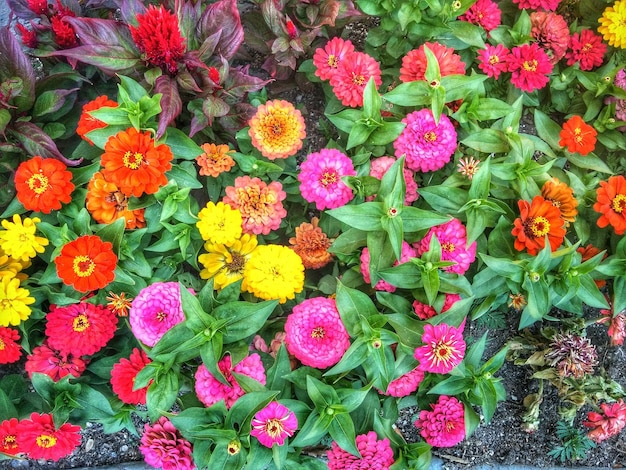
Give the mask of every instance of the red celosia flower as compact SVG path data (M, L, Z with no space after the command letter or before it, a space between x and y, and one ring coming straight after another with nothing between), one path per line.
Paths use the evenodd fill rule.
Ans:
M464 405L454 397L442 395L438 398L437 403L431 404L431 411L423 410L419 413L419 418L415 421L415 425L420 431L421 436L425 439L427 443L435 447L452 447L460 442L464 439L465 435Z
M350 54L352 54L355 50L354 46L351 41L342 39L338 37L334 37L326 44L324 48L320 48L316 49L313 59L313 63L316 68L315 75L324 80L329 80L335 73L339 63L343 61Z
M178 68L177 62L181 60L185 52L185 43L180 31L176 15L167 10L162 5L158 8L151 4L144 14L137 15L138 27L130 26L131 35L138 48L144 55L146 61L152 65L162 68L164 72L176 73Z
M196 468L192 455L192 444L184 438L167 417L162 416L153 424L146 424L144 430L139 448L143 455L145 462L153 467L165 470L192 470Z
M334 93L344 106L359 107L363 105L363 92L369 80L373 78L377 87L382 84L380 65L375 59L367 54L360 52L354 52L347 55L343 60L338 63L336 71L330 78L330 84Z
M498 79L501 73L507 71L507 59L510 51L502 44L498 44L497 46L487 45L485 49L479 50L477 59L479 63L478 68L490 77Z
M146 397L148 386L134 390L134 383L137 375L151 361L142 349L134 348L129 358L121 358L119 362L115 363L111 371L111 380L112 390L122 402L135 405L146 404Z
M549 81L548 75L552 72L553 66L548 55L537 43L520 45L513 48L507 58L508 70L511 74L511 83L516 87L527 92L531 92L537 89L543 88Z
M561 0L513 0L513 3L518 4L518 9L529 9L536 10L540 9L548 11L555 11Z
M565 20L561 15L555 13L539 11L530 13L531 27L531 35L543 49L547 52L550 57L550 62L555 65L565 55L570 39L568 25Z
M54 40L57 45L62 48L72 48L77 46L78 42L75 30L68 22L63 21L63 16L59 15L55 15L50 20ZM66 15L70 17L75 15Z
M298 31L293 21L288 18L287 19L285 23L285 28L288 35L290 39L295 39L298 35Z
M81 437L80 433L81 427L67 423L58 428L54 425L52 414L46 414L32 413L29 419L25 419L19 422L17 426L17 442L20 450L24 452L32 459L44 459L56 461L69 455L77 448L80 443Z
M580 116L575 115L563 124L563 128L559 134L560 138L559 145L566 146L568 151L572 153L577 152L584 156L592 152L595 148L597 132L592 126L584 122Z
M106 286L116 277L114 273L117 263L117 257L113 251L111 242L104 242L96 235L82 236L75 240L64 245L60 253L54 260L58 275L66 285L73 285L75 289L81 292L93 291Z
M589 71L603 63L604 55L607 49L607 45L602 40L602 36L595 34L591 29L584 29L578 33L574 33L571 37L569 43L569 49L566 54L567 63L568 67L578 62L582 71Z
M596 192L596 202L593 206L594 210L601 214L596 224L601 228L611 225L614 229L617 235L623 235L626 230L626 178L621 175L609 177L608 181L601 181L600 186Z
M465 65L461 60L459 55L454 53L454 49L438 43L427 42L417 49L409 51L402 59L402 65L400 69L400 81L407 82L421 80L425 80L425 74L427 66L427 57L425 51L425 46L433 53L439 65L440 73L441 77L453 74L465 74Z
M55 382L69 374L78 377L83 373L86 368L86 362L79 357L69 354L70 355L51 349L45 341L42 345L34 348L31 355L27 356L25 368L31 378L33 373L42 373L48 375Z
M26 47L32 48L36 48L38 44L38 40L36 31L34 29L30 29L30 30L20 23L17 23L16 26L17 29L20 34L22 42Z
M459 20L469 22L481 26L488 32L494 29L500 25L501 17L501 11L497 4L491 0L478 0L463 14L458 17Z
M419 368L424 371L440 374L444 374L448 373L458 365L463 359L467 347L462 335L462 327L457 328L443 323L437 325L433 325L426 323L424 327L422 338L423 345L415 349L414 354L415 359L420 362Z
M15 174L15 186L17 193L17 198L27 210L37 211L47 214L62 207L61 203L69 203L74 186L71 182L72 174L67 168L65 164L53 158L43 158L39 156L35 156L29 160L21 163L18 167Z
M603 413L598 413L593 411L588 413L587 420L583 424L587 427L594 428L588 433L588 437L593 441L598 443L613 436L618 434L626 425L626 403L621 399L614 403L604 403L600 405Z
M0 326L0 364L9 364L18 361L22 353L21 345L17 342L21 339L18 331L11 328Z
M118 103L109 99L106 95L102 95L83 105L81 114L78 122L76 132L80 137L91 145L94 143L86 136L87 133L96 129L107 127L107 124L100 120L92 116L89 112L92 111L97 110L103 107L118 107Z
M0 422L0 452L9 455L15 455L22 452L17 443L17 427L19 423L17 418L11 418Z
M48 13L48 0L27 0L27 5L30 10L34 13L38 15L43 15Z
M561 216L560 210L549 201L545 200L542 196L536 196L531 203L524 200L517 201L520 212L520 217L514 220L514 227L512 231L513 236L517 237L514 243L515 249L521 251L526 249L530 255L536 255L539 251L545 247L545 237L547 234L552 252L561 245L564 239L566 230L564 226L565 223Z
M368 433L356 436L356 446L361 456L360 458L342 449L333 441L331 449L327 451L328 465L328 470L369 469L373 469L380 470L389 469L394 462L393 450L391 448L389 439L378 440L376 432L370 430Z

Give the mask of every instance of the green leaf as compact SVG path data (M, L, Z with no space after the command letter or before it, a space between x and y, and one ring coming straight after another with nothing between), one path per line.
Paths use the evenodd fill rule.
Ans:
M421 340L424 328L424 323L407 315L397 313L399 314L389 314L385 315L387 321L393 328L400 339L401 343L412 348L416 348L422 344Z
M471 46L481 49L485 49L485 44L482 38L483 32L483 28L479 26L466 21L451 21L448 25L456 38Z
M534 109L534 116L535 125L539 137L549 144L552 149L557 150L562 149L559 143L560 137L561 127L547 115L538 109Z
M175 370L171 369L163 374L160 374L152 385L148 388L146 398L146 405L148 409L148 414L151 420L156 420L165 413L169 411L174 404L178 395L179 387L179 373Z
M428 394L443 395L459 395L463 393L472 387L473 383L472 379L467 377L460 377L452 376L437 384L428 390Z
M326 114L325 116L340 130L348 134L350 133L355 123L360 120L363 116L361 110L349 109L345 109L337 114Z
M362 337L358 337L344 354L339 362L325 373L324 376L338 375L355 369L363 363L369 356L368 340Z
M252 303L240 301L223 304L214 309L212 313L215 318L225 320L224 327L222 328L224 344L233 343L251 336L261 329L275 308L278 304L278 300L272 300L256 303Z
M378 314L378 310L369 296L361 291L347 287L339 280L337 284L336 300L336 304L342 320L348 332L352 338L356 338L361 332L361 318L366 318Z
M342 449L347 451L356 456L360 457L360 454L356 445L355 438L356 440L354 424L349 414L347 413L336 413L333 417L328 432L333 439Z
M468 136L461 140L461 143L466 146L484 153L497 153L506 152L509 150L509 146L505 133L494 129L488 128L486 129L482 129L477 132L473 132Z
M594 154L593 153L583 156L577 153L571 153L566 151L565 154L568 161L572 164L580 168L585 169L596 171L603 173L610 174L614 174L613 170L601 159Z
M203 153L202 148L195 143L189 136L179 129L170 127L167 130L165 137L165 142L170 148L176 159L190 160L194 160L195 158Z
M450 217L433 212L421 209L411 206L405 206L402 210L401 216L402 218L404 232L418 232L430 228L434 226L443 224L450 221Z
M362 144L367 141L370 135L376 127L371 126L366 124L361 121L357 121L353 126L349 133L348 140L346 146L346 150L348 150Z
M365 231L376 231L382 229L381 218L385 213L382 203L378 202L368 202L357 205L346 205L335 209L327 210L326 213L346 224L354 228Z
M427 82L419 80L421 81L413 81L400 84L382 96L383 99L393 104L410 107L413 106L423 106L429 104L431 101L430 93L431 89Z
M458 213L461 208L467 199L467 191L460 188L441 185L431 185L419 189L420 196L437 212L454 214Z

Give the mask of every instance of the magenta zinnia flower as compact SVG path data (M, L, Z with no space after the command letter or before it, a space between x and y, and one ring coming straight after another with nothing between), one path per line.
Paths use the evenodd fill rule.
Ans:
M430 405L433 411L422 410L414 424L420 431L421 436L425 439L428 444L435 447L452 447L462 441L465 436L464 405L454 397L441 395L436 403Z
M162 416L153 424L145 424L144 429L139 448L144 457L145 462L153 467L165 470L193 470L196 468L192 457L192 444L184 438L167 417Z
M363 94L365 87L372 77L377 87L382 84L380 65L376 60L367 54L360 52L353 52L345 56L337 65L336 71L330 77L330 84L335 94L344 106L359 107L363 105Z
M350 40L345 40L339 37L334 37L322 48L317 48L313 57L313 64L316 66L315 75L324 80L328 80L335 74L339 63L343 61L345 57L354 52L355 50L354 46Z
M464 274L475 260L476 256L476 242L473 242L468 248L465 227L458 219L454 219L443 224L431 228L425 237L419 242L414 244L418 257L429 250L431 239L434 234L441 245L441 261L452 261L457 264L443 268L445 271L460 274Z
M451 121L446 115L441 115L437 125L434 118L431 109L422 109L408 114L402 121L406 126L393 144L396 157L406 156L406 165L410 170L426 172L438 170L446 165L450 160L457 146L457 134Z
M78 377L86 370L86 362L79 357L72 354L68 354L52 349L45 343L33 349L32 354L28 355L25 364L25 368L31 379L34 372L43 373L51 377L53 381L57 381L69 374Z
M549 57L543 49L536 43L513 47L507 59L508 65L508 71L512 73L511 82L515 87L527 92L531 92L537 89L543 88L549 81L548 75L552 72L553 68Z
M388 396L399 397L405 397L416 391L424 378L424 371L417 367L389 383L386 392L378 391L381 393Z
M370 175L382 181L383 176L396 160L396 157L385 156L375 158L370 161ZM418 189L418 185L415 180L414 176L414 172L405 166L403 169L403 174L406 186L406 190L404 204L409 205L419 198ZM369 200L373 200L374 196L366 198Z
M308 298L294 307L285 324L285 342L288 352L293 355L305 365L321 369L336 365L350 346L349 336L338 312L335 300L323 297Z
M129 318L131 329L136 338L147 346L153 347L165 333L177 324L182 322L185 318L181 305L180 289L178 282L156 282L140 291L133 301L129 313Z
M19 360L22 354L22 346L17 342L21 339L18 331L11 328L0 326L0 364L7 364L15 362Z
M270 448L276 443L280 446L284 444L286 438L292 436L297 429L298 425L297 419L294 413L285 406L275 401L269 403L266 407L256 413L251 422L251 428L250 435L256 437L263 446Z
M423 303L415 299L412 305L415 313L421 320L426 320L433 317L438 314L437 310L432 306ZM458 294L452 294L446 293L444 302L441 308L441 313L443 313L450 309L453 304L462 299Z
M600 66L603 62L605 54L608 46L602 40L602 36L595 34L591 29L584 29L578 33L574 33L571 37L569 43L569 49L566 54L567 64L569 66L574 65L577 61L580 65L580 69L584 71L589 71L596 67Z
M318 152L309 154L301 165L298 179L301 183L300 190L302 196L307 202L315 203L317 210L333 209L347 204L353 197L352 190L340 178L344 176L355 176L356 172L351 159L337 149L323 149Z
M481 26L488 32L494 29L500 25L501 17L501 11L497 4L491 0L477 0L466 12L458 17L459 20L464 21Z
M111 371L111 383L113 391L123 403L132 404L146 404L146 397L148 386L135 390L134 385L137 374L142 371L145 366L151 362L146 353L142 349L134 348L129 358L121 358L120 361L114 364Z
M360 258L360 270L366 283L371 284L370 261L371 259L369 250L366 246L362 251ZM413 247L403 240L401 251L401 258L394 263L394 266L407 262L412 258L418 257L416 251ZM374 286L375 290L390 292L394 292L397 288L389 283L381 279Z
M424 327L422 338L423 345L415 349L414 356L420 363L420 368L425 371L433 373L442 374L450 373L463 359L466 348L466 344L462 335L461 329L445 324L432 325L427 323Z
M17 437L17 444L21 452L25 452L30 459L43 459L57 461L69 455L77 448L81 441L80 426L65 423L58 428L55 426L52 414L46 414L32 413L29 419L23 419L17 425L16 433Z
M509 51L504 45L498 44L497 46L487 45L485 49L479 50L477 59L479 63L478 68L482 71L489 77L493 77L494 79L498 79L501 73L507 71L507 59Z
M356 445L362 458L355 456L339 447L336 442L332 442L331 449L327 451L328 465L328 470L369 469L384 470L389 468L394 462L393 451L387 438L380 440L377 439L377 434L373 431L369 431L368 433L356 436Z

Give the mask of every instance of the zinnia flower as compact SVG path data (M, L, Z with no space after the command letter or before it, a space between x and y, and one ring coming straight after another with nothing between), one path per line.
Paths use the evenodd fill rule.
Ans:
M127 317L133 299L129 297L126 297L126 293L121 291L120 295L110 291L108 297L107 295L105 299L109 301L107 307L117 315L120 317Z
M520 212L520 217L515 219L512 233L515 238L514 247L519 251L526 249L530 255L534 256L545 247L545 236L548 236L549 243L552 251L556 250L563 242L566 232L559 208L548 201L541 196L536 196L531 203L524 200L517 201Z
M82 112L78 121L76 132L80 137L91 145L94 143L85 135L93 130L107 127L106 123L92 116L89 112L105 107L118 107L118 103L110 99L105 95L101 95L82 106Z
M548 75L552 72L553 66L548 55L537 43L519 45L513 48L507 57L508 71L511 72L511 83L516 87L523 91L530 92L544 87L549 81Z
M71 203L71 194L75 186L71 182L72 174L62 162L53 158L43 158L39 156L35 156L29 160L21 163L16 170L14 181L18 199L25 209L49 214L53 210L61 209L63 203Z
M48 239L36 236L36 226L41 220L37 217L32 218L25 217L23 222L19 214L13 214L13 223L3 219L1 223L4 230L0 231L0 247L5 254L19 261L28 261L32 258L36 257L38 253L43 253L45 248L49 243Z
M480 160L476 160L473 156L468 158L460 158L457 167L457 171L471 181L474 175L478 172L480 164Z
M145 208L130 210L128 206L129 199L125 194L120 191L117 185L106 180L101 172L95 172L87 186L86 207L96 222L106 224L110 224L121 218L125 218L125 225L126 229L144 228L146 225L144 214Z
M378 391L387 396L399 397L398 398L407 396L416 391L424 378L424 371L418 367L417 367L412 370L390 382L387 388L386 392Z
M377 61L366 53L358 52L353 52L346 55L342 60L338 62L336 71L330 77L330 84L335 95L341 102L344 106L355 107L359 107L363 105L363 92L369 80L373 78L376 88L382 84L380 65Z
M425 51L425 46L433 53L439 65L440 73L441 77L454 74L465 75L465 65L461 60L459 55L454 53L454 49L436 42L427 42L421 46L408 52L402 59L402 64L399 77L402 82L425 80L425 74L427 66L427 57Z
M607 333L610 339L610 344L613 346L619 346L623 345L626 338L626 310L614 314L612 309L601 309L600 312L603 316L597 323L609 323L609 327ZM607 298L608 303L611 304L610 300Z
M550 366L555 368L561 377L567 377L582 378L593 373L594 369L598 362L598 355L595 347L588 338L572 334L557 334L553 339L545 356L546 361Z
M563 128L559 134L560 138L559 145L566 146L568 151L572 153L577 152L584 156L592 152L595 148L597 132L591 125L585 123L580 116L575 115L563 124Z
M454 397L450 396L441 395L436 403L431 404L431 411L425 410L420 411L419 417L414 424L420 431L421 436L425 439L428 444L435 447L452 447L462 441L465 437L464 405Z
M598 413L594 411L589 412L587 416L587 421L583 422L583 425L590 428L594 428L586 435L593 441L598 443L618 434L626 425L626 403L620 398L616 403L602 403L600 406L602 413Z
M167 417L162 416L153 424L145 424L144 429L139 448L144 457L145 462L153 467L165 470L194 470L196 467L193 460L191 443L184 438Z
M77 356L60 352L50 348L45 341L43 344L34 348L31 354L26 357L25 369L31 378L33 373L42 373L48 375L55 383L70 373L73 377L79 377L85 370L87 365L84 360Z
M31 309L27 306L35 303L35 298L31 297L28 289L20 287L20 279L4 275L0 280L0 326L17 325L22 321L27 320L31 314Z
M601 228L611 225L614 229L617 235L623 235L626 230L626 178L621 175L609 177L608 181L601 181L600 186L596 191L596 202L593 206L593 210L601 214L596 224Z
M22 452L17 443L17 434L18 418L9 418L11 419L6 419L0 422L0 452L9 455L16 455Z
M459 274L464 274L475 260L476 256L476 247L477 245L475 241L468 247L467 244L466 227L457 219L453 219L448 222L431 228L425 237L418 243L414 244L418 258L429 251L431 239L434 235L439 242L441 247L441 261L454 261L456 264L443 268L444 271Z
M430 109L426 108L409 113L401 122L407 125L393 143L396 157L406 156L406 165L410 170L425 172L441 169L449 162L457 147L457 134L451 121L446 115L441 115L437 124Z
M0 326L0 364L7 364L15 362L19 360L22 354L22 346L17 342L21 339L18 331L14 329Z
M568 25L562 16L553 12L535 11L530 14L531 26L531 35L538 44L547 52L550 57L550 62L555 65L560 59L564 57L570 40Z
M226 194L223 198L223 202L240 211L243 222L243 233L268 235L272 230L278 229L287 212L282 203L286 196L279 181L273 181L269 185L257 177L252 178L247 175L235 178L235 186L229 186L224 189Z
M298 427L298 422L294 413L285 406L275 401L268 404L265 408L256 413L251 422L251 428L250 435L256 437L263 446L271 448L275 442L279 446L284 444L286 438L292 436Z
M146 353L142 350L134 347L128 359L122 358L112 366L110 383L113 391L123 403L137 405L141 404L146 405L146 396L149 385L135 390L134 384L137 374L142 371L145 366L151 362Z
M477 0L466 12L458 17L459 20L469 22L481 26L488 32L499 26L501 21L501 11L497 4L491 0Z
M302 260L304 267L310 269L319 269L326 265L332 260L333 256L328 250L332 243L331 241L318 225L319 221L318 217L313 217L310 223L304 222L295 228L295 237L288 239L292 249L299 255Z
M269 100L263 105L258 106L256 114L250 119L248 133L252 140L252 145L260 151L262 155L271 160L283 159L295 154L302 148L303 140L306 136L305 123L303 116L291 103L284 100Z
M404 203L406 205L410 205L419 198L418 187L414 177L414 172L405 166L403 169L403 173L406 189ZM382 180L383 176L396 160L396 157L385 156L375 158L370 161L370 170L369 174L377 179ZM367 200L373 200L375 196L370 196Z
M113 251L113 245L109 242L103 242L97 235L85 235L65 244L62 248L59 255L54 259L58 275L66 285L71 285L77 290L81 292L93 291L104 287L114 280L116 267L118 258Z
M347 204L353 197L352 191L340 178L344 176L356 176L352 160L337 149L325 149L309 154L300 166L300 172L297 177L300 182L300 191L303 198L307 201L315 204L318 210L333 209Z
M279 245L260 245L254 251L244 267L244 282L246 286L246 291L251 293L257 297L264 300L279 299L279 303L284 303L289 299L293 299L296 293L301 292L304 286L304 267L301 259L294 251L287 247Z
M306 299L294 307L285 324L285 342L288 352L296 357L304 365L321 369L332 366L339 362L350 345L350 339L340 316L334 299L322 297L315 297Z
M356 446L361 456L360 458L340 448L337 443L333 441L331 445L331 449L327 451L328 465L328 470L367 469L389 469L394 462L393 450L390 445L390 441L386 438L378 440L376 432L370 430L367 434L356 435Z
M224 400L226 406L229 410L237 399L245 393L234 377L233 372L239 374L245 375L265 385L266 381L265 369L258 354L254 353L243 359L232 368L231 355L224 356L217 364L219 369L228 383L224 384L216 379L209 371L204 364L200 365L195 375L195 390L198 397L205 406L209 407L218 402Z
M235 152L228 147L230 146L224 144L218 145L211 143L206 143L201 145L203 153L195 158L196 161L200 167L199 174L216 178L223 172L227 172L236 164L230 154Z
M412 306L415 313L421 320L426 320L435 316L440 313L443 313L450 309L455 303L461 300L460 296L456 294L445 293L444 303L441 307L441 311L439 312L432 306L423 303L417 300L414 300Z
M371 284L371 280L370 263L371 259L369 250L366 246L361 252L360 261L360 271L366 283ZM396 260L394 266L407 262L412 258L418 257L417 256L416 250L410 245L407 242L403 241L401 249L401 255L400 260ZM380 278L374 287L375 290L390 292L394 292L397 287Z
M106 307L85 302L61 307L51 306L50 310L46 317L46 328L45 332L48 339L48 345L52 348L66 354L72 354L76 356L92 355L102 349L115 334L118 318L116 314Z
M621 48L626 48L626 0L617 0L613 5L606 8L599 19L600 26L598 28L598 32L603 35L604 40L608 42L609 45Z
M423 345L415 349L414 356L420 363L419 368L425 371L440 374L450 373L463 359L466 348L466 344L462 335L462 329L445 324L432 325L426 322L422 338Z
M584 29L579 32L575 33L571 36L569 43L569 49L566 53L567 65L571 66L578 62L581 70L585 71L589 71L603 63L604 55L607 49L607 45L602 42L602 37L597 35L590 29Z
M165 144L156 145L150 132L140 132L132 127L112 136L108 139L104 147L104 152L101 157L102 175L106 180L114 183L124 195L139 197L144 194L155 194L159 188L167 183L165 172L169 171L172 167L171 163L173 155L169 146Z
M240 211L223 202L216 203L209 201L203 209L199 212L198 216L199 220L196 225L203 240L213 244L219 244L230 245L240 238L242 233L242 225L243 219Z
M80 426L65 423L57 428L54 423L52 414L46 414L32 413L29 419L21 420L17 425L17 443L20 451L24 452L32 459L43 459L57 461L69 455L77 448L81 441Z
M139 50L149 64L162 68L164 72L175 74L178 68L178 62L182 59L185 52L185 42L180 31L177 16L161 6L158 8L150 4L145 13L136 15L138 26L129 26L132 37Z
M335 74L339 63L345 59L345 57L354 52L355 50L354 46L350 40L345 40L339 37L334 37L327 42L324 48L317 48L313 57L313 64L316 66L315 75L324 80L328 80Z
M222 244L205 243L205 250L208 252L199 256L198 261L205 267L200 272L201 279L213 279L213 285L215 290L220 290L233 283L243 278L244 268L258 244L256 235L245 234L229 246ZM245 278L242 284L242 290L246 290Z
M561 0L513 0L513 3L517 4L519 9L528 9L535 10L542 9L548 11L555 11Z
M479 50L477 59L479 63L478 68L482 71L489 77L493 77L494 79L498 79L501 73L507 71L507 59L509 54L509 50L504 45L500 44L493 46L488 44L485 49Z
M574 221L578 213L577 206L578 206L578 202L573 193L573 189L566 184L560 181L556 178L552 178L544 183L541 190L542 195L544 199L550 202L555 206L559 208L562 219L569 223Z
M164 334L177 324L185 320L185 316L182 309L181 302L180 286L178 282L156 282L141 290L132 302L129 314L129 319L132 332L139 341L148 346L153 347L161 338Z

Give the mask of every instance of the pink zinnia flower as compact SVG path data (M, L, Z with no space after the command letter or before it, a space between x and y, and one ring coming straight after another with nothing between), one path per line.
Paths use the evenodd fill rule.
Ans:
M422 338L423 345L415 349L414 356L420 363L420 368L427 372L442 374L448 373L458 365L463 359L466 348L466 344L462 335L462 329L445 324L432 325L427 323L424 327Z
M294 307L285 324L285 344L289 353L293 355L305 365L321 369L336 365L350 346L349 336L338 312L335 300L323 297L308 298Z
M37 460L42 459L57 461L69 455L77 448L81 441L80 426L70 424L66 423L57 428L53 421L53 416L50 414L31 413L30 419L23 419L17 425L17 444L21 452L25 452L29 458Z
M167 417L162 416L153 424L146 423L139 448L144 457L145 462L153 467L165 470L193 470L196 468L192 456L192 444L184 438Z
M276 181L270 183L269 185L257 177L253 178L245 175L235 179L235 185L226 187L223 202L240 211L243 221L243 232L257 235L261 234L266 235L279 228L282 220L287 214L282 202L287 196L280 182Z
M548 11L554 11L558 6L561 0L513 0L513 3L517 4L519 9L527 9L538 10L540 9Z
M437 125L431 110L425 108L408 114L401 122L407 125L393 143L396 157L406 156L406 165L410 170L425 172L438 170L445 166L450 160L457 146L457 134L451 121L446 115L441 115Z
M19 360L22 354L22 346L17 342L21 339L18 331L11 328L0 326L0 364L7 364L15 362Z
M479 50L477 59L479 63L478 68L482 71L489 77L493 77L494 79L498 79L501 73L507 71L507 59L510 51L502 44L498 44L497 46L487 45L485 49Z
M417 256L420 256L429 250L430 242L433 235L435 235L441 246L441 261L452 261L457 264L443 268L445 271L460 274L464 274L475 260L476 256L476 242L473 242L468 248L465 227L458 219L454 219L443 224L431 228L425 237L419 242L413 245L417 251Z
M491 0L477 0L466 12L458 17L459 20L469 22L481 26L488 32L499 26L501 21L501 11L497 4Z
M588 437L593 441L598 443L619 433L626 425L626 403L621 399L614 403L604 403L600 405L603 413L598 413L593 411L588 413L587 421L583 422L583 426L594 428L588 433Z
M307 201L315 204L318 210L333 209L347 204L353 197L352 190L340 178L344 176L355 176L356 172L351 159L337 149L322 149L318 152L309 154L300 166L300 172L298 176L300 183L300 191L303 198Z
M427 42L421 46L408 52L402 59L402 64L399 79L403 82L425 80L425 73L427 66L427 57L425 51L425 46L433 53L439 65L440 73L441 77L454 74L465 75L465 65L461 60L459 55L454 53L454 49L438 43Z
M412 305L415 313L421 320L426 320L435 316L439 313L434 307L423 303L415 299ZM443 313L450 309L453 304L462 299L458 294L454 294L446 293L444 302L440 313Z
M372 77L377 87L382 84L380 65L376 60L367 54L360 52L354 52L346 55L337 65L337 70L330 76L330 84L334 93L344 106L359 107L363 105L363 94L365 87Z
M435 447L452 447L462 441L465 437L464 405L454 397L450 396L440 395L436 404L430 404L432 411L422 410L414 424L420 431L421 436L425 439L428 444Z
M132 404L146 404L146 397L148 386L135 390L134 385L135 379L138 373L142 371L145 366L151 362L146 353L142 349L134 348L129 358L130 359L122 358L112 366L110 383L113 391L123 403Z
M230 408L238 398L242 396L245 392L237 382L232 372L245 375L265 385L266 381L265 369L258 354L254 353L243 359L233 367L230 355L224 356L218 363L218 367L229 384L224 384L217 380L209 371L204 364L200 365L195 375L195 390L198 397L205 406L209 407L223 399L227 408Z
M360 270L366 283L371 284L370 261L371 259L369 250L366 246L362 251L360 258ZM407 262L412 258L418 257L416 251L413 247L403 240L401 251L401 255L400 260L395 261L394 266ZM394 292L397 288L389 283L381 279L374 286L375 290Z
M595 34L591 29L584 29L578 33L574 33L571 37L569 43L569 49L566 53L567 65L569 66L574 65L577 61L580 65L580 69L584 71L589 71L596 67L600 66L603 62L605 54L607 50L607 45L602 40L602 36Z
M31 379L34 372L43 373L51 377L53 381L57 381L69 374L78 377L86 370L86 361L77 356L60 352L52 349L45 343L33 349L32 354L28 355L25 364L25 368Z
M133 301L129 313L130 328L137 339L146 345L152 347L159 341L164 334L177 324L185 320L185 316L182 309L179 284L175 282L156 282L140 291Z
M508 67L508 71L512 73L511 82L515 87L527 92L531 92L537 89L543 88L549 81L548 75L552 72L553 68L549 57L543 49L536 43L513 47L507 59Z
M390 382L385 393L379 390L379 393L389 396L398 397L405 397L416 391L424 378L424 371L418 367L417 367L412 370Z
M9 455L15 455L22 452L21 451L17 443L17 427L19 422L17 418L10 418L0 422L0 452Z
M250 435L256 437L263 446L271 448L275 442L279 446L284 444L286 438L292 436L298 427L298 422L294 413L285 406L277 402L273 401L268 404L265 408L256 413L251 422L251 428Z
M354 52L355 50L354 46L350 40L344 40L339 37L334 37L322 48L317 48L313 57L313 63L316 68L315 75L324 80L329 80L336 72L339 63L343 61L345 57Z
M396 160L396 157L385 156L371 159L370 166L370 175L382 181L383 176ZM405 166L403 169L403 173L406 186L406 190L404 204L409 205L419 198L418 187L414 177L414 172ZM376 196L371 196L366 199L369 200L373 200Z
M339 447L336 442L332 442L331 449L327 451L328 465L328 470L369 469L384 470L389 468L394 462L393 450L391 448L389 439L377 440L377 434L373 431L369 431L368 433L356 436L356 445L362 458L355 456Z
M565 55L570 39L568 25L563 17L557 13L539 11L530 13L531 27L531 35L540 46L547 52L550 57L550 62L555 65Z

